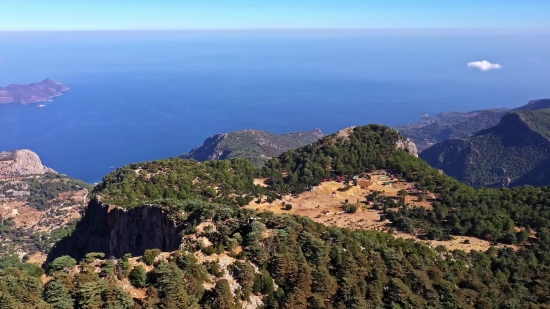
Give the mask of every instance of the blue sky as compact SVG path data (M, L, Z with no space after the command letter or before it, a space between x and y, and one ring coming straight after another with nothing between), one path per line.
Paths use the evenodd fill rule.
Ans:
M194 1L180 0L0 0L0 31L45 30L153 30L196 29L254 29L333 28L525 28L550 29L550 0L376 0L279 0L275 1L257 0L198 0Z

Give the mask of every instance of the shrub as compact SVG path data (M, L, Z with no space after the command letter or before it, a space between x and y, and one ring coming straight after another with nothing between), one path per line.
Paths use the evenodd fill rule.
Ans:
M85 255L85 262L90 263L98 259L103 259L105 256L105 254L101 252L92 252Z
M356 205L348 204L344 204L342 207L343 210L348 213L355 213L357 211L357 207Z
M129 278L130 283L135 287L140 288L142 288L146 286L146 272L144 267L140 265L134 267L130 273Z
M65 271L67 272L71 269L76 265L76 260L69 256L62 256L55 259L50 263L48 265L48 272L50 273L58 271Z
M152 265L154 262L157 256L160 255L161 251L162 250L156 249L152 249L150 250L145 250L145 251L142 258L143 262L147 265Z
M284 209L287 210L291 210L292 209L292 205L290 204L286 204Z
M206 247L200 250L203 252L203 253L209 256L213 254L215 251L215 250L213 246L210 246Z

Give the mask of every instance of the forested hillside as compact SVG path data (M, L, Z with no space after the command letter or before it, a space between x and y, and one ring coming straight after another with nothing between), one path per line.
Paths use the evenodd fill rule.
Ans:
M468 139L453 139L437 144L421 153L421 157L432 166L443 170L447 174L473 186L489 186L496 187L529 184L538 186L550 184L550 179L541 166L546 166L550 156L550 142L548 138L550 134L550 109L529 111L518 111L507 114L497 126L483 131Z
M507 113L508 109L490 109L488 110L473 111L468 113L452 112L446 112L430 116L423 116L418 123L403 125L395 127L400 133L414 141L420 152L435 144L451 138L466 138L476 133L481 130L489 128L498 124L502 117Z
M222 134L217 134L206 139L203 145L194 149L180 157L184 159L193 159L201 161L227 159L228 160L240 157L245 158L257 166L261 166L267 162L270 158L278 155L285 151L303 146L314 142L324 136L320 130L316 129L310 132L296 132L281 134L273 134L268 132L257 130L245 130Z
M174 159L140 163L120 168L106 176L93 192L93 202L71 236L58 243L51 254L47 271L49 281L43 285L37 278L42 274L39 269L18 263L11 256L1 264L0 303L12 308L23 306L34 308L131 308L461 308L550 308L550 188L473 189L430 167L424 161L395 146L404 137L387 126L369 125L326 137L316 143L283 153L258 170L245 159L200 162ZM511 248L491 248L486 252L449 251L443 247L434 248L422 243L395 238L389 233L324 226L303 217L259 211L242 206L257 198L280 199L282 195L295 195L311 189L327 178L340 178L349 184L356 176L375 169L386 170L399 179L414 182L416 191L434 193L433 209L408 207L402 200L386 199L382 209L395 229L435 239L466 235L517 245L517 251ZM77 261L68 256L77 241L82 249L99 247L96 240L109 238L109 246L128 247L152 242L157 234L141 233L159 225L162 238L159 245L174 235L178 236L177 249L164 253L151 246L133 258L118 252L106 261L106 253L78 252ZM380 197L374 192L368 196L357 197L367 202ZM127 226L137 227L141 230L128 234ZM107 217L98 221L100 207ZM266 178L265 183L256 184L256 177Z
M395 127L401 134L414 141L418 148L419 153L435 144L452 138L461 139L467 138L482 130L490 128L497 125L503 117L509 110L504 108L498 109L490 109L468 112L445 112L433 115L425 115L420 118L419 122ZM550 99L531 100L526 104L511 111L532 110L537 110L550 108Z
M433 248L407 240L396 239L386 233L325 227L306 218L255 212L249 209L190 201L173 202L162 206L175 214L184 214L174 219L176 224L185 226L181 250L159 256L159 251L149 250L137 261L126 256L119 259L96 260L101 254L90 254L80 262L79 271L73 272L75 261L68 257L59 257L50 264L47 270L51 278L43 287L37 277L42 273L38 269L12 262L0 264L2 303L15 309L17 304L35 308L47 308L47 304L62 308L116 308L241 308L245 306L271 308L549 308L550 298L548 261L534 256L531 251L517 252L511 249L491 249L487 252L449 252L444 247ZM130 283L124 290L120 285L127 277ZM127 291L141 295L133 299Z

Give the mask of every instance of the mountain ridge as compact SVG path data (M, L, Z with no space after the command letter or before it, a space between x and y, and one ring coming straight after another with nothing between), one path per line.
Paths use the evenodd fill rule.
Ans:
M221 133L211 136L205 140L203 144L180 156L180 158L187 159L194 159L198 161L204 161L226 159L230 159L238 157L243 157L254 163L255 165L260 166L272 157L278 155L287 150L297 148L316 141L325 135L318 129L307 132L293 132L281 134L275 134L260 130L249 129L227 133Z
M513 109L502 108L479 110L467 112L445 112L432 115L423 115L418 122L410 124L395 126L395 128L406 137L411 139L417 146L420 152L438 143L451 138L466 138L475 134L480 131L497 125L505 114L511 111L530 110L536 110L550 107L550 99L538 99L530 101L526 104Z
M550 132L548 125L550 118L550 108L540 110L518 110L507 113L501 120L497 126L480 131L468 139L451 139L439 143L423 151L419 156L434 167L441 169L449 175L472 186L513 186L526 184L525 174L534 172L535 167L542 164L550 159ZM534 185L546 185L550 183L546 176L539 175L538 180L529 184ZM516 182L520 179L524 179L520 182Z

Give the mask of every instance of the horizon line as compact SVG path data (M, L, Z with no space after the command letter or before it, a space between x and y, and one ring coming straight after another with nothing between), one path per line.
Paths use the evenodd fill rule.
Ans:
M477 30L484 31L545 31L550 32L550 28L513 27L435 27L431 28L425 27L403 28L385 27L370 27L368 28L192 28L170 29L53 29L39 30L35 29L5 30L0 29L0 33L42 32L214 32L233 32L240 31L245 32L249 31L253 32L262 31L381 31L473 31Z

